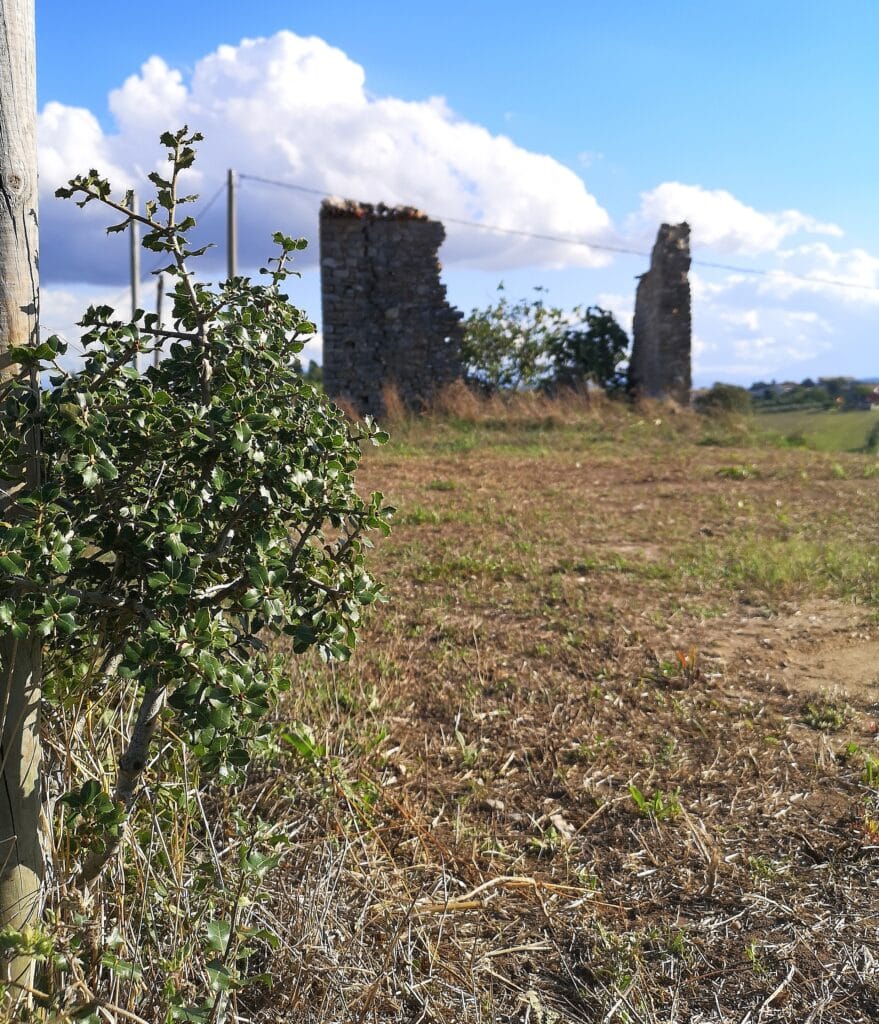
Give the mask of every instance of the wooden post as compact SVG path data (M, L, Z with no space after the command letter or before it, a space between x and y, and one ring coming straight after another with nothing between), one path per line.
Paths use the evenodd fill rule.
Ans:
M237 272L237 211L235 173L229 168L227 175L227 277L231 279Z
M7 355L10 346L36 345L38 341L38 237L34 0L1 0L0 5L0 380L18 371ZM41 690L41 642L32 634L20 638L0 637L0 887L0 927L22 928L40 923L43 867L39 838L41 793L38 709ZM0 979L27 985L33 984L33 961L27 957L13 957L0 963ZM28 440L27 489L39 484L39 439L35 432ZM15 516L7 498L3 518ZM40 385L34 373L32 385L36 390Z

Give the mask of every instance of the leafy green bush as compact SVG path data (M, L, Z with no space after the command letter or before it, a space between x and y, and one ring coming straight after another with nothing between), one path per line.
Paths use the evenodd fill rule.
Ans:
M465 322L462 356L468 381L489 392L536 389L579 388L589 380L607 389L619 388L624 383L620 366L627 356L628 338L611 313L599 307L576 307L569 313L546 304L541 295L534 299L508 300L500 284L498 302L482 310L474 310Z
M743 387L717 382L705 393L697 397L694 404L698 412L708 415L723 413L746 415L752 412L752 399L750 393Z
M172 168L149 176L157 191L144 216L132 214L95 170L72 179L57 195L110 208L124 218L109 231L144 225L143 245L168 261L161 271L174 279L172 327L162 327L152 313L120 321L109 306L92 306L82 319L84 360L72 373L59 363L67 346L58 338L10 353L19 370L0 390L0 475L6 480L0 519L0 633L42 638L45 700L59 758L48 795L57 803L56 870L86 890L109 863L130 882L139 870L154 892L141 894L145 907L168 900L181 884L172 868L195 879L186 897L202 892L201 916L220 918L201 954L223 953L213 968L203 966L202 1002L179 1017L198 990L196 960L180 985L160 966L181 953L165 927L142 928L135 941L141 962L124 969L100 941L87 980L96 986L153 973L149 1019L215 1019L217 998L234 982L240 923L235 894L216 890L217 856L180 865L155 833L197 820L191 789L201 774L230 783L242 778L255 745L267 737L264 716L286 684L282 663L265 641L282 635L295 652L317 647L327 658L348 658L363 609L380 594L363 561L369 530L387 531L388 512L379 493L362 500L353 485L363 443L386 440L369 420L356 428L300 373L297 356L314 327L282 292L292 258L307 243L276 234L278 252L260 285L238 276L213 288L196 280L188 263L205 251L189 242L195 222L185 210L197 197L179 194L180 176L192 165L199 136L183 130L161 136ZM262 878L267 860L253 867L259 830L252 821L240 878ZM80 913L62 923L66 941L83 943L92 926ZM106 930L126 931L121 899L104 908ZM131 362L161 346L164 358L141 374ZM146 818L139 817L137 800L146 782L155 787ZM55 966L78 962L75 945L55 958ZM64 793L51 790L61 775L70 788ZM131 845L121 843L132 814Z
M577 388L589 380L607 390L617 390L625 386L626 378L621 366L627 358L629 345L628 337L611 312L598 306L590 306L584 312L579 308L575 311L579 324L550 339L548 352L552 368L551 385L556 388L564 387Z
M536 387L546 376L549 348L567 327L565 315L560 309L547 306L541 297L532 300L522 299L516 302L508 301L502 284L497 288L500 294L497 302L483 310L474 310L466 321L461 353L468 380L490 392Z

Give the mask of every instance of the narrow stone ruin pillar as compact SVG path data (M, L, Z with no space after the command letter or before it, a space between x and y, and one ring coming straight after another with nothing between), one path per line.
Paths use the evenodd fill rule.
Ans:
M689 404L692 381L691 372L691 297L688 273L691 261L689 247L690 228L687 222L675 225L661 224L652 254L649 271L640 278L637 288L633 332L633 343L629 369L629 388L639 397L670 398L684 405Z
M463 314L447 303L445 286L440 282L437 252L445 236L443 225L411 207L394 208L331 198L323 201L320 213L320 245L324 386L329 396L349 402L360 414L382 415L385 388L395 388L407 408L422 409L439 390L462 375L460 356Z

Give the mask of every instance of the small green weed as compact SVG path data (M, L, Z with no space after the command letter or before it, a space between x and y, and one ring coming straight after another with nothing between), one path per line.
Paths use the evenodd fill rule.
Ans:
M721 467L716 471L716 475L722 478L740 480L750 479L759 475L758 471L756 466L749 464L747 465L733 465Z
M690 945L688 937L682 929L666 925L649 929L647 935L652 946L659 950L681 959L686 959L690 951Z
M745 957L755 974L762 976L768 974L768 969L762 957L760 948L756 942L749 942L745 948Z
M662 738L660 749L657 758L660 763L667 766L672 764L673 761L678 753L678 744L676 739L670 736L666 736Z
M764 855L757 855L748 857L747 862L747 868L754 879L767 882L777 879L784 873L781 866L775 861Z
M460 756L463 767L472 768L477 764L480 754L480 748L478 744L467 741L462 732L456 728L455 733L455 738L460 750Z
M807 702L803 708L803 719L806 725L818 731L829 732L836 732L845 727L852 715L852 708L843 700L822 695Z
M577 884L582 888L596 892L601 892L601 881L598 875L591 871L585 868L581 868L576 873Z
M679 800L679 790L667 795L658 790L649 796L645 795L635 784L629 784L629 793L640 814L658 821L676 818L682 813L682 807Z
M577 747L564 751L564 757L567 762L572 764L579 763L590 763L597 760L601 756L608 757L616 746L615 739L597 734L591 742L582 742ZM596 687L591 695L600 698L603 691Z
M540 831L539 836L531 837L528 841L528 847L539 857L550 858L562 850L566 844L564 837L554 826L550 825Z
M421 525L425 524L436 525L440 523L441 519L440 515L437 510L424 507L420 505L414 505L407 509L401 510L396 518L396 522L400 525L404 526L411 525Z

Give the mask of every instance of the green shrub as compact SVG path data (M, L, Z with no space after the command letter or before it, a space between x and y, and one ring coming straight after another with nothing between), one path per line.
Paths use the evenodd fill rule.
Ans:
M550 390L581 387L590 381L606 389L618 389L624 385L624 375L620 368L628 353L629 338L610 312L599 307L576 307L569 313L546 304L540 295L532 300L522 299L513 303L505 297L502 284L498 301L484 310L473 310L466 322L461 354L469 381L487 392L542 388Z
M565 314L559 309L547 306L541 297L531 300L523 299L513 302L506 298L502 283L498 287L499 297L496 303L482 310L473 310L465 322L461 354L468 380L488 392L533 388L539 385L547 373L549 351L552 344L567 328Z
M579 388L589 380L607 390L619 390L625 386L626 378L621 367L628 355L629 338L610 312L597 306L590 306L585 311L575 310L581 324L570 328L549 340L549 355L552 367L550 385L555 388Z
M745 415L752 412L752 399L750 394L745 388L734 385L716 382L708 391L697 397L694 403L696 409L701 413L708 415L721 413Z
M128 323L107 306L91 306L82 318L84 361L72 372L60 365L66 346L59 338L9 352L19 371L0 390L0 473L6 482L0 526L0 634L41 639L50 748L60 752L46 783L55 808L54 868L68 895L52 910L59 922L55 992L64 993L68 965L97 934L109 936L91 955L91 985L129 986L126 1004L152 1019L219 1019L225 993L236 989L254 940L241 913L276 856L271 851L278 839L253 816L225 828L244 845L231 866L205 853L204 814L196 786L202 776L228 783L241 779L255 748L269 739L264 717L286 684L282 662L266 643L275 634L297 653L315 647L328 658L347 658L363 611L379 594L364 562L367 531L388 529L381 495L359 498L354 482L363 444L386 439L369 420L356 428L299 372L298 354L315 328L282 292L292 258L306 243L276 234L277 254L260 285L238 276L212 288L194 278L189 262L205 252L188 238L196 224L178 187L201 137L184 130L163 135L171 170L149 174L157 193L141 217L94 171L72 179L57 195L104 206L124 218L111 231L144 226L143 245L167 261L161 272L174 281L171 327L140 311ZM115 871L120 894L141 883L142 892L103 904L101 931L80 913L72 891L89 887L106 869ZM161 907L181 896L195 928L187 938L161 921ZM163 358L141 374L131 364L162 346ZM128 902L142 906L140 925L122 912ZM147 782L152 794L142 813L139 798ZM128 948L137 963L119 960L118 949ZM188 964L186 972L167 972L172 961Z

